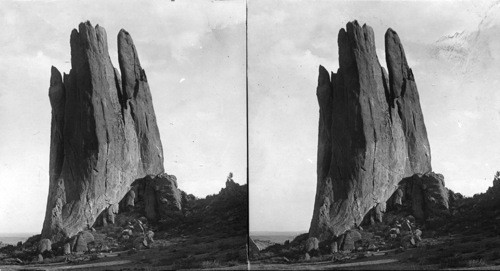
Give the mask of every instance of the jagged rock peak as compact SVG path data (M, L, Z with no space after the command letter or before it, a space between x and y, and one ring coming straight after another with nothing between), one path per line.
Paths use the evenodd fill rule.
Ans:
M328 70L321 65L319 67L319 74L318 81L318 85L329 84L330 84L330 76Z
M61 74L57 68L53 66L51 66L51 71L50 86L53 86L57 84L62 83L62 78Z
M51 70L50 86L49 91L49 97L52 107L57 107L61 102L62 97L63 99L64 93L63 80L61 74L57 68L53 66L52 65Z
M149 88L144 71L140 66L136 50L128 33L121 31L118 40L128 41L119 45L121 78L118 70L113 67L109 56L106 31L97 24L95 28L88 20L71 32L70 40L71 50L71 71L61 79L60 71L52 67L49 94L52 108L52 128L51 132L49 193L47 203L47 208L42 235L54 241L64 240L93 225L98 215L106 209L116 213L116 206L129 190L131 183L148 175L157 175L163 173L163 152ZM140 71L135 74L128 71ZM134 94L129 96L123 93Z
M367 213L378 204L385 203L394 192L402 179L417 174L422 174L431 171L430 160L430 149L414 77L409 67L399 38L393 30L389 29L385 36L386 54L389 70L388 74L381 66L376 54L374 30L365 24L361 27L357 21L347 23L346 28L339 31L338 37L339 59L339 69L329 77L326 69L320 65L318 80L317 94L320 112L318 143L317 188L314 210L309 234L314 237L324 240L338 236L355 226L360 224Z

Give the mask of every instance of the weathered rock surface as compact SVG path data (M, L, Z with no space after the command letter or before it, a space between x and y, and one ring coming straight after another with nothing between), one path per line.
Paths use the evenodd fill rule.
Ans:
M38 251L40 254L45 252L46 251L51 251L52 247L52 241L51 243L50 239L41 239L38 245Z
M146 217L151 220L155 221L168 218L173 214L180 213L182 210L182 193L180 189L178 189L176 176L164 173L156 176L149 175L142 179L137 180L133 185L133 189L137 191L139 198L143 200Z
M57 241L73 236L82 230L94 224L98 215L106 209L117 204L130 189L131 182L150 174L156 175L164 172L163 165L163 153L149 88L145 72L141 67L135 47L130 36L125 30L121 30L118 36L118 51L121 74L113 67L108 53L107 36L104 28L86 23L79 24L79 29L72 31L70 40L72 70L63 76L53 66L50 83L49 96L52 108L52 118L50 160L50 182L46 213L42 233L43 238L48 238ZM116 213L113 206L110 216Z
M134 190L130 190L127 194L126 197L126 205L128 206L132 206L132 208L135 204L135 194Z
M138 250L144 249L148 247L149 247L148 239L143 236L139 236L134 239L133 244L134 248Z
M317 92L320 110L317 167L317 189L313 216L309 233L321 241L339 236L354 226L360 224L367 213L377 205L385 203L396 190L400 181L415 174L422 174L431 171L431 158L430 149L414 77L408 65L402 45L396 32L389 28L385 35L385 50L388 73L381 66L377 57L373 30L367 25L360 26L356 20L347 24L346 29L341 29L338 36L339 56L339 70L331 75L320 65Z
M115 222L115 218L117 213L118 215L119 207L118 202L107 207L104 212L100 213L103 217L103 225L109 224L107 223L114 224Z
M384 202L380 203L378 203L375 207L371 209L365 217L363 223L366 223L372 225L379 222L383 222L383 216L386 211L386 203ZM393 196L391 197L394 197L394 193Z
M355 246L356 242L360 241L362 238L361 234L358 231L354 230L350 230L343 234L339 240L340 242L340 249L343 251L350 251L355 250Z
M338 251L338 243L335 241L333 241L330 245L330 252L331 254L339 252Z
M63 254L66 255L71 254L71 244L69 243L65 243L63 247Z
M314 237L311 237L307 239L305 246L305 252L310 252L314 250L319 250L319 241L318 239Z
M443 175L432 172L430 172L423 174L416 174L403 180L399 185L399 189L401 193L394 194L389 200L392 209L397 209L399 204L403 208L411 210L415 218L420 220L424 220L431 216L440 215L440 213L445 212L449 209L449 204L450 192L445 186Z
M85 252L89 250L89 249L88 245L95 240L93 235L89 232L87 231L83 231L78 234L74 240L73 245L73 251L78 252Z

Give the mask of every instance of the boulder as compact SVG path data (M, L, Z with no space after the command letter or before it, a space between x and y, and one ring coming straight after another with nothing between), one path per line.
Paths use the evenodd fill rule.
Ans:
M428 172L430 173L423 174L421 178L422 186L424 193L424 199L426 211L431 214L437 214L441 211L445 211L449 209L449 192L445 185L444 180L444 176L441 174L437 174L433 172Z
M101 225L103 226L107 226L109 224L114 224L115 222L116 213L117 215L119 210L119 205L117 204L111 204L113 205L109 205L100 215L101 221L102 221Z
M87 243L84 239L78 238L77 237L76 242L73 248L73 251L78 252L85 252L89 250L88 247Z
M132 207L134 206L135 196L135 192L132 190L131 190L127 193L126 198L126 206L132 206Z
M173 214L181 213L182 209L182 202L181 191L177 186L177 180L175 176L164 173L155 176L149 175L142 179L137 180L133 185L137 190L140 196L144 201L144 206L147 219L154 221L163 219L167 219Z
M375 211L375 221L378 222L383 222L383 215L386 211L386 203L384 202L380 203L378 203L374 209Z
M421 241L422 231L420 229L416 229L414 233L414 236L417 241Z
M73 247L73 251L78 252L84 252L89 251L89 244L93 242L94 242L94 237L91 233L87 231L84 231L79 233L75 240L77 240L76 241Z
M309 232L311 237L317 237L321 242L340 235L362 222L366 214L379 203L387 201L397 189L399 184L404 178L431 171L431 153L414 76L407 62L403 47L395 31L389 28L385 35L385 52L388 74L380 64L376 53L374 33L371 27L366 25L360 26L357 21L347 23L346 29L341 29L338 36L339 58L339 68L337 73L330 73L320 65L319 72L317 94L319 106L319 120L317 166L317 183L314 210Z
M362 238L361 234L358 231L354 230L349 230L351 231L347 231L344 235L343 241L341 245L341 250L344 251L352 251L356 249L355 243L358 241L360 241Z
M142 236L138 236L140 237L135 238L133 242L133 244L134 248L138 250L148 248L149 246L149 244L146 238Z
M71 71L63 76L56 68L52 67L49 94L52 109L49 176L49 193L42 233L42 237L57 242L73 236L95 222L97 217L107 208L119 202L129 190L131 185L135 180L151 174L156 175L164 172L163 163L163 152L151 96L145 71L141 67L137 52L131 37L127 31L121 30L118 35L118 57L121 74L113 67L108 51L106 30L99 26L93 27L90 22L80 23L78 30L73 30L70 37L71 53Z
M111 250L107 245L103 245L100 247L100 251L103 252L109 252Z
M46 251L51 251L52 249L52 241L51 243L50 239L41 239L38 245L38 252L41 254Z
M305 247L305 251L308 253L314 250L319 250L319 241L318 239L314 237L311 237L307 239Z
M401 225L401 229L404 231L410 231L411 233L412 229L411 225L409 221L410 220L405 219Z
M137 231L143 234L145 233L144 224L139 220L134 220L134 224L133 228Z
M396 227L397 228L392 228L389 230L389 234L394 234L399 235L400 233L400 229Z
M335 241L333 241L330 246L330 251L333 255L333 253L337 253L338 251L338 243Z
M71 244L69 243L65 243L63 247L63 254L66 255L71 254Z
M367 224L372 225L378 222L383 222L383 216L386 211L386 204L385 202L383 203L378 203L375 207L371 209L365 217L362 223L363 224Z
M154 232L150 230L146 233L146 237L151 241L153 241L154 233Z
M393 196L393 200L394 205L398 206L402 206L403 204L403 197L404 193L402 189L400 188L398 188L395 192Z
M403 248L407 248L410 247L415 246L416 243L414 237L411 235L406 235L401 238L401 245Z
M95 239L92 233L88 231L84 231L80 233L79 234L79 239L85 240L86 243L90 243L95 241Z
M401 191L404 191L402 197L403 204L413 213L412 218L422 221L434 216L439 216L444 213L448 213L450 195L449 191L445 186L443 175L432 172L430 172L423 174L416 174L403 180L399 185ZM400 196L395 194L390 201L394 201L396 198L400 198Z

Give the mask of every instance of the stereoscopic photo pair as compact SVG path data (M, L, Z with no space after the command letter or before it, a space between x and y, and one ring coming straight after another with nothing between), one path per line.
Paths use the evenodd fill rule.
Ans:
M0 269L164 270L171 269L430 269L494 266L500 264L500 228L496 226L500 208L500 145L495 137L500 131L500 98L497 85L500 72L500 3L496 1L473 2L425 1L174 1L1 1L0 8L1 72L4 76L0 87L0 172Z

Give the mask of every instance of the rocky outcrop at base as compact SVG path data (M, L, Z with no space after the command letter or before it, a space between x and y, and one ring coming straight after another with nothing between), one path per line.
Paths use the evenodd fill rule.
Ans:
M133 183L131 193L137 194L137 199L143 201L146 218L151 221L157 221L163 219L167 219L173 215L171 214L179 214L182 210L182 191L178 189L176 176L164 173L156 176L149 175L142 179L137 180Z
M423 221L431 216L439 216L444 212L448 212L449 206L450 191L445 186L443 175L432 172L424 174L415 174L415 175L405 179L400 184L398 190L388 201L390 210L394 210L400 208L407 208L416 219Z

